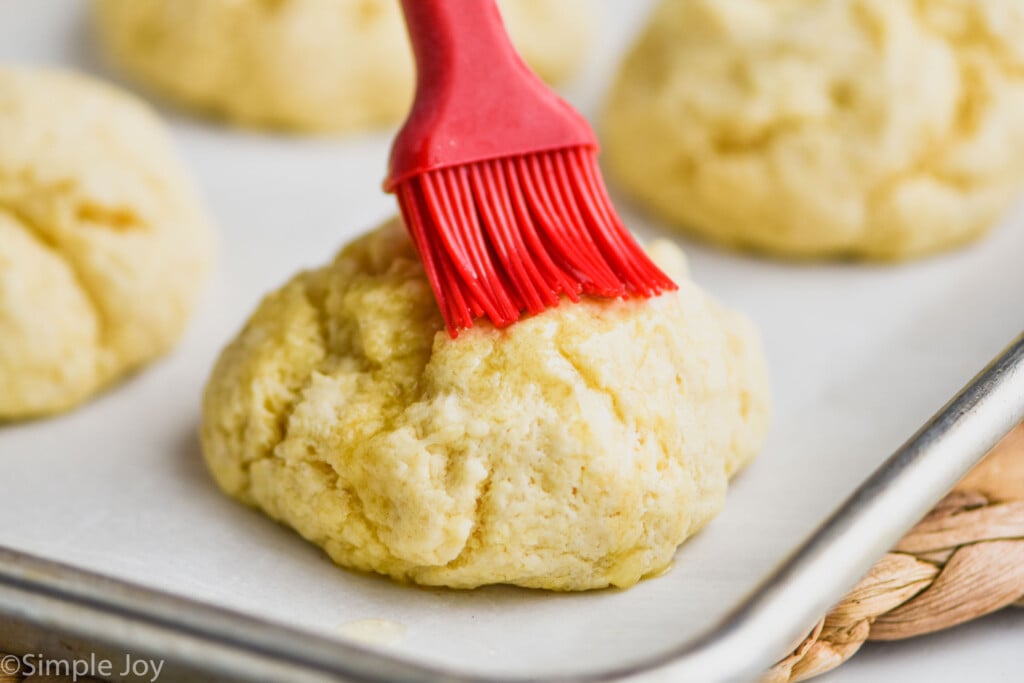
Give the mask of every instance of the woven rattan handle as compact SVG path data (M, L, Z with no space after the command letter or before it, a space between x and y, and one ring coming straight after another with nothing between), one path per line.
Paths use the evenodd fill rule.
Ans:
M833 669L853 655L866 640L895 640L946 629L1014 604L1024 606L1024 424L1005 439L963 482L902 539L836 607L818 623L792 653L773 667L762 683L786 683L809 679Z

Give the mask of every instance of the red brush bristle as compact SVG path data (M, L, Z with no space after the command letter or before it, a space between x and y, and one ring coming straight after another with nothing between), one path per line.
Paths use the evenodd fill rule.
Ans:
M523 313L536 314L559 303L562 294L577 302L581 294L608 297L651 296L678 288L649 258L622 223L610 201L592 149L577 147L427 171L403 181L395 188L405 223L421 256L430 283L452 338L462 329L472 327L474 318L486 316L498 328L515 323Z

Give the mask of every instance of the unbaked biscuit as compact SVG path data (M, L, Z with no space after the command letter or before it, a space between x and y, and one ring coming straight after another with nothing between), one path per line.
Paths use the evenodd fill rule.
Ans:
M631 585L669 565L677 546L711 519L722 505L728 478L755 457L765 437L769 401L765 365L757 334L745 318L723 309L689 280L681 252L665 242L652 248L652 255L681 288L651 300L569 302L500 331L482 321L453 340L446 333L421 264L400 222L395 221L347 246L330 265L303 273L265 298L240 334L222 353L205 391L201 437L207 464L223 491L291 526L342 565L417 583L467 588L499 582L560 591Z
M885 259L913 257L961 244L984 233L1012 203L1024 179L1024 4L1017 0L664 0L623 66L609 97L603 128L610 172L635 198L671 224L722 244L796 257L856 256Z
M409 108L414 81L411 55L397 0L95 0L99 32L112 60L136 79L182 104L247 125L315 132L341 132L399 122ZM587 0L501 0L506 23L528 62L544 77L553 81L564 79L579 66L587 43L591 3Z
M166 352L182 332L207 269L212 245L207 222L165 132L153 113L136 99L85 77L59 71L0 68L0 420L53 413L73 406L118 377Z

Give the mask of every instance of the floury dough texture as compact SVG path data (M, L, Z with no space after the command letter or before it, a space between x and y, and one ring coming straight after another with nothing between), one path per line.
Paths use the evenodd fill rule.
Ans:
M603 125L610 171L633 196L668 222L718 243L795 257L863 257L899 260L951 247L981 236L1005 212L1024 183L1024 1L1004 0L664 0L623 66L610 96Z
M122 375L166 352L181 334L208 268L212 243L207 222L161 124L147 106L113 88L72 73L48 70L0 68L0 420L42 415L70 408Z
M98 30L112 60L135 79L184 105L213 113L246 125L314 132L343 132L399 122L411 104L414 76L411 53L397 0L95 0ZM524 58L546 79L558 82L575 71L584 57L594 5L590 0L499 0L506 23Z
M745 318L723 309L688 279L683 254L666 242L652 247L653 258L680 284L680 290L651 300L568 303L499 331L482 322L453 340L447 335L421 265L401 224L396 220L348 245L330 265L303 273L265 298L240 334L223 352L206 387L201 434L207 464L224 491L294 528L344 566L423 584L468 588L499 582L560 591L631 585L669 565L677 546L707 523L722 506L728 478L754 458L764 439L768 409L766 369L757 335Z

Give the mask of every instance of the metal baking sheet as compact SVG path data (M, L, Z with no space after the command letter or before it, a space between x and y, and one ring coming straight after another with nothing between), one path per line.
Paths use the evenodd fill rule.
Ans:
M175 137L219 227L219 265L191 327L175 353L67 416L0 427L0 472L5 485L0 501L0 545L341 642L360 632L353 622L383 620L392 636L370 645L393 657L468 675L535 676L596 674L664 655L722 620L907 438L1020 330L1024 302L1024 211L1016 210L986 241L964 250L900 267L844 264L795 266L721 252L682 240L698 282L754 319L763 333L772 375L775 415L769 441L761 457L734 481L724 513L680 550L670 573L627 590L564 595L496 587L467 592L417 589L338 569L299 536L220 495L204 469L196 436L200 390L218 351L242 323L261 296L300 268L325 262L341 244L392 214L393 202L379 191L389 139L387 134L333 140L278 137L228 129L165 110ZM63 64L109 77L97 59L88 33L85 3L75 0L0 0L0 62ZM604 32L588 72L567 94L592 116L619 53L642 20L649 2L595 1ZM646 236L667 234L625 202L619 202L626 221ZM877 520L879 537L898 532L899 515ZM861 560L879 550L867 542Z

